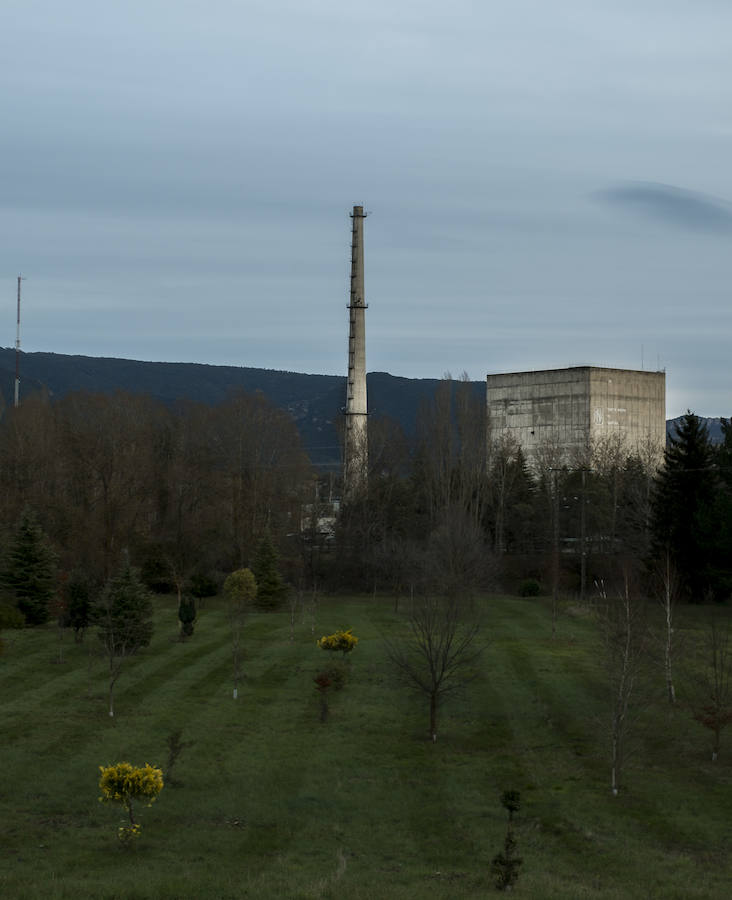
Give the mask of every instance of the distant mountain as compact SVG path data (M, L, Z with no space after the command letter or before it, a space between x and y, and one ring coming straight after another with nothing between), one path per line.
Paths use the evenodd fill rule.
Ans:
M147 394L171 406L179 399L214 404L226 399L234 390L261 391L275 405L288 411L297 424L305 447L314 463L325 466L337 466L340 455L337 433L337 422L345 402L346 376L304 374L266 369L186 363L149 362L37 352L21 354L21 396L45 388L51 396L61 396L72 391L110 393L120 390ZM418 410L422 401L433 397L440 380L396 377L382 372L368 374L369 408L372 415L390 417L398 421L409 436L414 435ZM14 389L15 356L12 348L0 348L0 415L4 405L11 405ZM720 418L706 418L711 437L714 442L721 441ZM477 394L482 395L485 385L482 381L471 383ZM667 421L667 433L671 433L679 418Z
M718 417L703 417L699 416L700 421L706 424L708 431L709 437L712 443L721 443L723 439L721 424L721 419ZM667 420L666 427L667 437L676 435L676 427L684 417L680 416L673 419Z

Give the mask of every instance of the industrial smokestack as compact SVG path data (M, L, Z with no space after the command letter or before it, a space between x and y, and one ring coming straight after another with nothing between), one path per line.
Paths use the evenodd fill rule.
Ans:
M346 427L344 453L344 496L351 497L364 490L367 484L368 451L367 398L365 345L365 312L366 308L364 286L363 220L366 216L361 206L354 206L352 215L351 272L349 319L348 372L346 407Z

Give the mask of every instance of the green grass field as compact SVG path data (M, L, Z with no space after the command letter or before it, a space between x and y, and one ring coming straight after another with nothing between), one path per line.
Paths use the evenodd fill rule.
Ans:
M5 632L0 667L2 747L0 773L0 897L229 898L478 898L495 893L489 863L502 846L506 819L498 797L507 788L522 791L522 806L514 828L524 865L513 895L535 898L727 898L732 882L732 728L719 762L711 763L709 735L693 721L683 700L673 712L663 702L662 673L652 670L620 797L610 795L607 740L601 727L606 691L592 618L581 610L564 614L554 641L546 601L491 596L483 601L481 634L486 643L478 678L443 708L439 741L429 743L427 703L393 681L379 636L395 626L389 598L324 598L317 609L316 635L351 626L359 639L347 687L331 696L331 718L322 725L312 677L323 660L308 623L298 622L291 642L289 613L252 614L244 628L244 679L237 702L232 699L230 638L224 608L214 599L202 611L192 640L178 643L174 602L159 597L152 645L129 663L117 686L115 719L107 715L105 664L92 633L81 646L65 637L65 662L58 662L58 633L54 627ZM176 763L175 778L152 807L141 811L142 835L134 849L122 848L115 837L122 810L98 802L98 766L122 760L165 765L167 736L179 727L191 743ZM701 611L682 610L688 630Z

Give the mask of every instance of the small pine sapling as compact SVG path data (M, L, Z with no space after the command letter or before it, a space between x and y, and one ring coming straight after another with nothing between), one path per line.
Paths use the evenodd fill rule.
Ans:
M497 889L503 891L511 889L518 879L520 867L523 861L521 857L515 856L517 844L513 834L513 816L520 808L520 793L514 790L504 791L501 797L501 803L508 813L508 821L503 850L492 859L491 866L491 872L495 877L495 885Z
M197 599L199 608L203 609L203 602L206 598L215 596L218 591L218 586L216 580L210 575L200 572L196 572L191 576L189 586L189 591L192 596Z
M252 565L252 569L257 585L257 592L255 600L257 608L262 611L274 610L279 607L280 603L287 593L287 587L279 570L279 556L269 535L265 534L259 542Z
M193 597L184 595L181 599L178 610L178 617L180 624L180 628L181 640L185 638L193 635L195 622L197 617L196 603Z
M519 811L520 807L520 792L513 790L503 792L501 799L502 806L507 810L509 817L509 824L512 824L513 820L513 814Z

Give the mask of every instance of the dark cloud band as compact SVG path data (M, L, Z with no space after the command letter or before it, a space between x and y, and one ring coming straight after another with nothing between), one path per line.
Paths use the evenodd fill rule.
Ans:
M616 206L670 225L698 232L719 233L732 233L732 205L721 199L659 183L640 183L611 188L598 192L595 196L599 201Z

